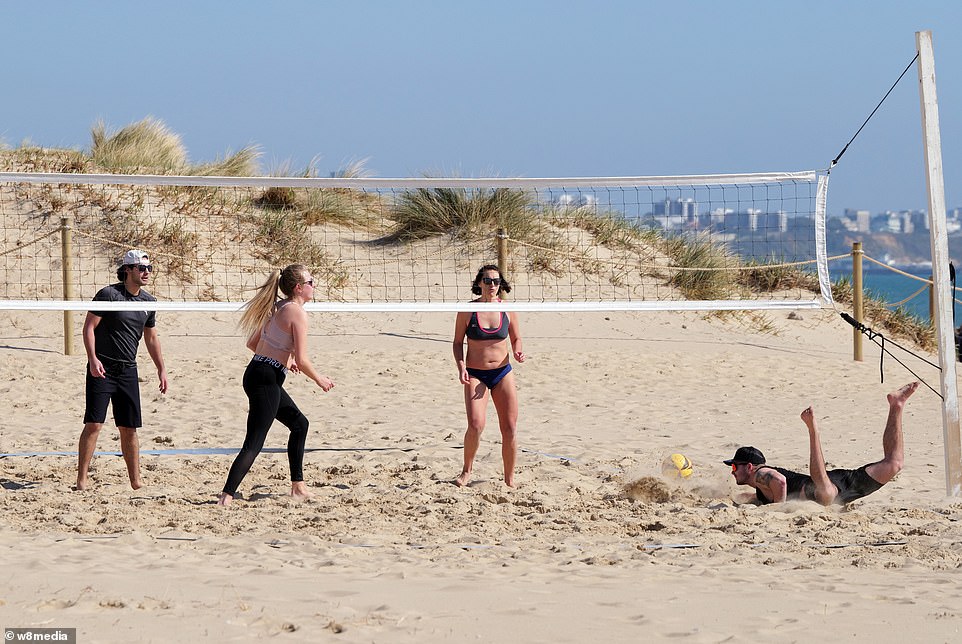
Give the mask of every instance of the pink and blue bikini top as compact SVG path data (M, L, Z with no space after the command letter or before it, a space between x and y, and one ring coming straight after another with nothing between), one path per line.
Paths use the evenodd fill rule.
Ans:
M475 311L471 316L467 328L466 335L469 339L476 340L485 340L504 339L508 337L509 318L507 312L501 312L500 322L498 327L489 329L481 327L478 321L477 313Z

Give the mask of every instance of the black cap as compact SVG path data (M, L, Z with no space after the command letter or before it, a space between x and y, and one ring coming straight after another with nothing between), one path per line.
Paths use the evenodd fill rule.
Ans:
M734 463L749 463L757 465L765 464L766 460L761 451L754 447L750 446L744 446L737 449L733 458L723 461L727 465L731 465Z

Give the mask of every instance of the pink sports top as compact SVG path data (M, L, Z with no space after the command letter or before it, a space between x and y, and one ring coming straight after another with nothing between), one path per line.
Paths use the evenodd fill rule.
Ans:
M276 319L277 314L283 306L287 305L290 302L281 302L275 309L274 313L265 325L261 333L261 338L268 346L277 351L291 353L294 351L294 339L292 334L284 331L278 326Z

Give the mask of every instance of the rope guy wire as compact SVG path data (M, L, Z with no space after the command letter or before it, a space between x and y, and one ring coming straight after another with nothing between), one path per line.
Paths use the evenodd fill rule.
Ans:
M856 132L835 158L831 161L828 172L835 166L851 144L875 114L897 85L908 71L915 63L920 55L916 50L916 54L897 79L889 89Z
M886 353L913 375L919 381L941 398L944 397L889 350L885 347L886 342L894 345L906 353L941 371L941 367L927 359L889 339L887 340L884 335L857 321L847 313L840 311L839 313L842 318L880 347L881 351L880 356L880 382L884 382L884 356ZM877 340L881 337L881 343Z

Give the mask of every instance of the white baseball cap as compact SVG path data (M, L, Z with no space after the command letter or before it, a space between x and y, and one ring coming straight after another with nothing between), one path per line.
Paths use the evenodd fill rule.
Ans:
M149 264L149 257L147 253L143 251L135 249L131 249L125 253L122 259L122 265L128 265Z

